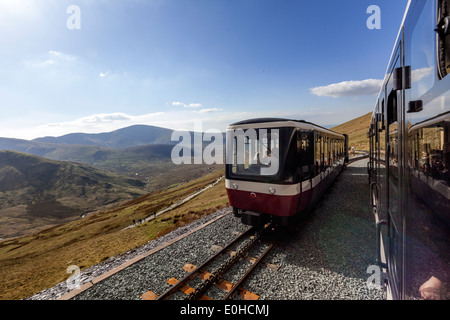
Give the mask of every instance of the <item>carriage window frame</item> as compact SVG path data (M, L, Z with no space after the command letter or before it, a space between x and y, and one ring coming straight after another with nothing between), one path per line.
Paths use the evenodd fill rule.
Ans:
M253 146L249 149L252 150L251 157L252 161L248 163L248 168L243 168L248 161L245 152L242 158L238 155L243 151L236 150L242 148L241 143L244 142L244 146L247 141L240 141L237 135L232 136L233 142L230 146L233 153L230 157L231 162L226 164L226 169L227 173L231 179L240 180L249 180L257 182L266 182L268 178L274 183L284 184L289 183L289 179L286 175L285 171L281 170L281 167L286 165L285 161L289 161L287 153L290 149L290 144L284 142L289 141L294 128L290 127L286 127L260 126L262 127L244 128L235 129L235 131L241 129L245 132L242 135L245 140L249 133L246 131L254 129L256 132L256 141L250 142ZM273 154L279 154L278 162L271 162L267 164L254 158L255 152L261 152L264 157L266 148L270 151L278 150ZM267 170L273 165L278 165L279 167L276 173L262 175L261 171L263 168ZM267 134L267 137L260 137L261 130ZM264 145L262 151L259 142L260 138ZM245 163L238 163L243 160ZM270 146L268 141L270 139Z
M447 122L441 122L435 124L417 129L413 131L412 135L414 139L415 148L413 150L413 161L414 169L428 177L438 180L441 180L448 185L450 185L450 175L449 171L450 163L450 158L449 145L450 147L449 136L450 124Z
M450 33L446 34L442 31L444 18L450 15L450 0L438 0L437 10L436 15L437 16L436 23L437 27L436 29L437 35L436 46L438 79L441 80L447 76L450 72Z

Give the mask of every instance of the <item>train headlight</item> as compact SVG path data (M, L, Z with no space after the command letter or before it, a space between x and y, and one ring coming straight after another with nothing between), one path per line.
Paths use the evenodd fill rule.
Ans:
M234 190L237 190L238 188L238 186L235 182L232 186Z
M269 193L271 194L275 194L276 193L276 189L272 187L270 188L269 189Z

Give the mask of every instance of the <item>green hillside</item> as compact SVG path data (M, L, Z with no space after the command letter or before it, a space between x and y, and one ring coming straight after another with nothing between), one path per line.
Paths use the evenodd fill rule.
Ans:
M32 234L21 237L0 241L0 300L7 299L22 299L35 293L67 279L68 275L66 270L69 265L78 265L82 270L109 258L143 245L153 239L183 225L215 211L228 205L227 197L224 180L188 202L175 209L163 214L151 222L143 223L134 228L123 229L131 224L133 219L144 218L175 203L214 182L223 174L223 170L217 170L206 174L202 177L166 190L150 193L112 208L102 210L87 216L83 219L79 219Z
M12 151L0 151L0 238L5 236L18 235L35 231L42 227L61 223L72 219L88 211L92 211L109 204L128 199L144 194L144 183L139 180L121 177L83 164L50 160L40 157Z
M171 141L171 130L167 129L149 126L132 126L111 132L96 134L87 134L81 133L71 134L60 137L49 137L36 139L32 141L8 138L0 138L0 150L9 150L22 152L47 158L53 160L79 162L103 170L147 182L148 177L151 183L148 189L152 191L163 189L173 184L199 177L211 166L205 164L196 166L188 165L176 166L171 160L171 152L176 142ZM191 141L194 141L194 133L191 133Z

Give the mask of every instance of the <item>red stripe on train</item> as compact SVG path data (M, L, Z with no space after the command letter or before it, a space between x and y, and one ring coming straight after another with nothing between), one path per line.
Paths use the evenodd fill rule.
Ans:
M307 205L309 197L309 190L301 194L301 202L299 206L300 194L289 196L283 196L245 191L230 189L226 188L230 205L233 207L249 211L251 211L286 217L295 215L298 212L303 210ZM256 196L252 197L252 192Z

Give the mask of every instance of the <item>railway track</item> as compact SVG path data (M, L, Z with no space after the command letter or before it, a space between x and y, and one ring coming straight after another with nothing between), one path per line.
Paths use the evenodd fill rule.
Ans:
M232 299L235 294L239 293L241 298L245 300L257 300L260 296L242 288L245 281L273 248L274 244L264 241L264 236L274 229L270 224L259 230L252 228L238 236L199 266L187 264L182 268L189 273L183 278L179 280L172 278L167 281L172 286L159 296L152 291L148 291L142 295L142 299L147 300L171 300L175 299L194 300L211 300L207 292L213 288L222 290L222 300ZM239 279L233 283L225 279L229 276L229 272L233 273L233 267L244 260L250 260L251 264L243 274L239 274ZM251 250L255 252L261 252L257 258L247 256ZM210 272L207 270L215 270Z

